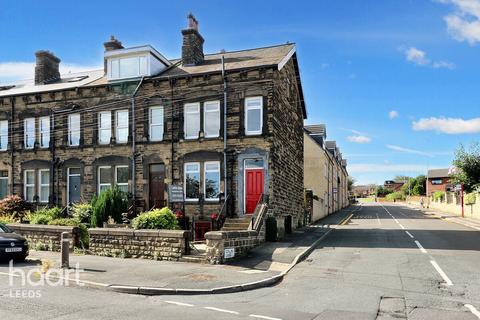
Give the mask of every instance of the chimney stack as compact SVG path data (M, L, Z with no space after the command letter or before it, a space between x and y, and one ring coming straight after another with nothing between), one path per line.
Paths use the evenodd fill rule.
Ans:
M105 52L106 51L110 51L114 50L123 49L124 48L121 42L112 35L110 38L110 40L104 43Z
M52 53L52 52L44 50L40 50L35 53L36 58L35 75L35 85L46 84L60 79L59 64L61 60Z
M182 52L182 65L196 65L204 61L203 45L204 41L198 30L198 22L196 18L191 13L187 16L188 22L188 27L182 30L183 39Z

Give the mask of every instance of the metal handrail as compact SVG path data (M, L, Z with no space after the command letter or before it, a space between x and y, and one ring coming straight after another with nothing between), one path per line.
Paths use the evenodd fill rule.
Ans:
M262 205L266 205L268 207L269 198L269 194L262 193L260 196L255 208L254 214L252 215L251 228L253 230L259 231L258 229L262 228L259 222L260 221L262 221L264 215L267 210L266 210L261 214L263 215L259 215L259 209L260 211Z
M230 194L228 194L224 200L224 202L218 215L215 221L217 227L219 230L221 225L222 226L226 218L226 213L228 206L228 202L230 198Z

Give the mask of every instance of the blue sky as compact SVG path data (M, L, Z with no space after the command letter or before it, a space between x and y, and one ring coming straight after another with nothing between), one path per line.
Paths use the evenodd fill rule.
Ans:
M417 175L429 168L450 166L457 144L479 140L480 126L480 91L479 87L480 51L480 0L379 0L257 1L104 1L0 1L0 82L31 77L35 50L49 49L62 58L63 71L75 71L102 65L103 43L112 33L127 46L150 44L169 58L179 57L181 48L181 29L186 27L186 14L193 11L200 23L200 30L205 39L205 52L243 49L290 42L296 42L309 117L306 124L327 123L328 140L336 140L349 165L349 173L360 183L380 183L397 175Z

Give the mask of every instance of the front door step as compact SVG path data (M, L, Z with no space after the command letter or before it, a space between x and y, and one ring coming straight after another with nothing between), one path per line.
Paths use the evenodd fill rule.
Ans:
M206 256L206 254L194 254L190 255L186 255L180 258L179 260L180 262L199 263L205 264L208 263Z

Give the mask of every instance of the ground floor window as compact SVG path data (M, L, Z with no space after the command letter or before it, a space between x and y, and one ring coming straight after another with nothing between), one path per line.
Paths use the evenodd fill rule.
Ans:
M110 166L107 166L103 167L99 167L98 176L98 182L99 180L98 187L98 192L99 194L108 189L112 187L112 170Z
M197 162L193 163L185 163L185 177L184 181L185 191L185 200L198 201L199 197L200 189L200 163Z
M50 170L46 169L43 169L38 171L39 179L39 202L46 203L47 203L49 199L50 189Z
M128 189L129 167L125 165L119 166L102 166L98 168L98 192L99 194L104 191L110 188L114 185L118 186L119 190L120 190L126 193L129 191Z
M204 162L193 162L185 163L184 185L185 199L188 201L199 201L201 191L202 190L205 201L218 201L220 197L220 182L221 177L220 172L220 161L208 161Z
M204 167L204 188L205 200L219 200L220 190L220 162L216 161L212 162L205 162Z
M4 170L0 171L0 199L3 199L7 197L8 195L8 171Z
M24 173L24 196L25 200L29 202L33 202L34 201L35 191L35 171L33 170L25 170Z
M128 183L129 173L128 166L117 166L115 169L115 180L116 184L120 190L126 193L128 192Z

